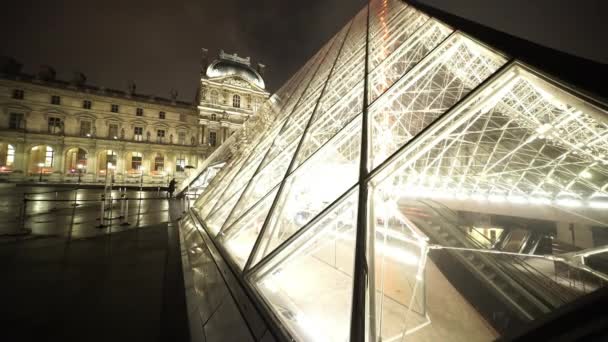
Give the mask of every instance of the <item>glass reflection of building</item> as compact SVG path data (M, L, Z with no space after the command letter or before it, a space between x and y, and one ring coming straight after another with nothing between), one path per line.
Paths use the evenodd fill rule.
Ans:
M266 104L276 111L275 122L252 142L254 148L231 159L193 206L197 217L252 296L283 333L296 340L385 340L491 340L606 284L608 233L608 116L606 106L575 91L551 77L397 0L376 0L362 10L315 55Z

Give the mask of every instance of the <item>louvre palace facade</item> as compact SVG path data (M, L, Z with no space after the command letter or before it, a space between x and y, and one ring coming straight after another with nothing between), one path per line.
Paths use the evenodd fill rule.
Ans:
M131 82L124 91L88 85L83 74L75 73L73 79L66 81L57 79L55 69L43 65L35 76L22 73L20 63L10 58L2 58L0 68L0 180L12 182L38 181L64 183L100 183L111 179L114 183L165 184L170 178L183 179L238 129L268 97L263 78L258 71L263 71L263 65L253 68L249 59L221 52L213 61L208 61L207 50L203 49L200 82L194 102L178 101L176 91L171 91L169 99L137 93L135 84Z

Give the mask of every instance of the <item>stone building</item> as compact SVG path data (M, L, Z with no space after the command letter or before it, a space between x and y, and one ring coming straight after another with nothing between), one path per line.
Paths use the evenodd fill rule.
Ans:
M265 84L263 79L264 65L258 63L255 69L251 66L250 58L240 58L236 54L230 55L221 50L218 58L208 64L207 50L203 48L203 56L201 74L201 81L197 97L198 108L200 115L200 134L203 138L203 143L212 146L217 146L222 143L240 127L249 117L253 115L262 104L270 95L265 89Z
M190 169L194 169L253 114L259 103L268 97L261 74L250 67L250 59L222 53L211 64L203 63L201 82L196 98L198 105L177 100L177 93L172 90L169 99L136 93L135 83L130 82L127 92L88 85L84 74L76 73L71 81L58 80L52 67L43 66L35 76L22 73L20 64L8 57L0 61L0 180L17 182L32 181L102 183L112 178L115 183L136 183L153 184L166 183L169 178L184 179Z

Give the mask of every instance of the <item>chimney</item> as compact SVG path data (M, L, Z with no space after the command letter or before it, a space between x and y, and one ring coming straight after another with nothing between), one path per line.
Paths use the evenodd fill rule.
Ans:
M204 48L202 48L201 51L201 74L205 74L209 63L208 58L208 49Z
M70 80L71 85L78 87L79 87L83 86L86 82L87 79L85 75L81 72L74 72L71 81Z
M48 65L41 65L39 70L37 74L37 79L44 81L51 81L55 80L56 74L56 73L55 69Z
M266 65L265 65L261 63L257 63L257 69L258 73L262 76L264 76L264 72L265 72Z

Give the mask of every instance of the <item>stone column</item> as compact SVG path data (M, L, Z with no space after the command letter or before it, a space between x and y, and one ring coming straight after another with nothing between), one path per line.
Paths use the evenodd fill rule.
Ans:
M27 167L26 162L27 158L26 157L25 143L23 143L12 144L15 148L15 157L13 170L20 170L24 172L24 174L27 172L26 167Z

